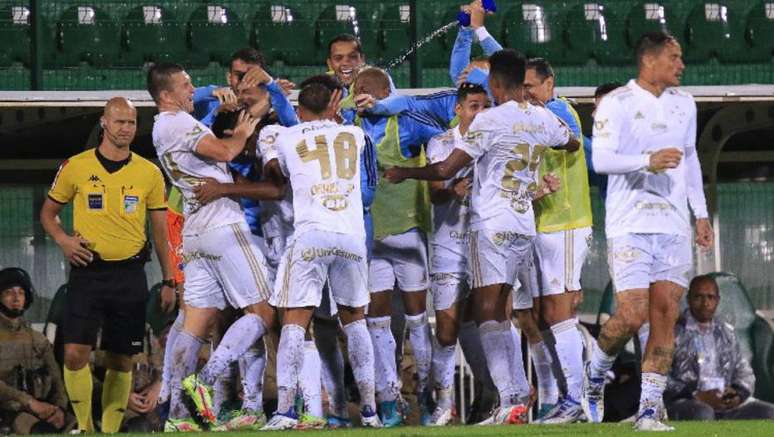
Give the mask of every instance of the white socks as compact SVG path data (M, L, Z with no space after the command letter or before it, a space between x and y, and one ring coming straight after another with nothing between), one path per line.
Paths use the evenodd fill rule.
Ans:
M647 372L649 373L642 373L641 394L639 407L641 413L645 408L663 408L663 392L664 392L667 380L667 376L655 373Z
M304 356L304 345L305 329L297 325L289 324L282 327L277 355L277 361L276 368L282 370L277 372L277 389L278 401L277 412L283 414L293 409L298 385L299 375L303 366Z
M521 366L521 373L524 378L523 364L514 362L515 351L514 338L511 332L511 322L507 320L502 322L492 321L486 321L479 326L482 345L485 352L489 371L500 395L500 402L502 407L517 405L520 401L521 394L515 381L516 366Z
M176 339L183 328L185 314L182 309L178 311L177 316L168 333L165 346L161 379L161 388L159 396L159 403L162 403L169 399L170 391L170 382L173 360L173 350Z
M304 341L304 352L303 365L299 377L299 383L298 387L304 400L305 412L316 417L324 417L322 405L321 376L321 362L319 354L314 341Z
M391 316L385 316L383 317L371 317L367 318L367 327L372 341L375 363L375 381L377 402L382 402L393 401L397 399L399 394L399 389L396 359L395 360L396 344L390 327L391 323Z
M329 402L329 411L331 415L342 418L348 418L347 403L344 380L344 373L345 365L341 349L338 340L338 321L321 321L315 319L314 324L315 342L320 356L322 367L321 373L324 387L328 396Z
M521 341L521 333L513 324L509 319L508 324L510 328L512 340L512 345L513 351L511 365L515 385L522 401L528 399L530 391L530 387L526 377L526 372L524 366L524 362Z
M343 328L347 338L347 345L350 362L355 380L359 390L361 401L361 410L366 407L370 408L370 411L376 412L375 396L375 370L374 349L365 320L358 320L344 326ZM387 330L389 334L389 326Z
M242 408L250 411L259 413L263 411L263 400L262 393L264 372L266 364L266 353L263 339L259 339L257 343L250 348L240 357L239 362L243 393L243 399Z
M576 323L575 319L570 319L551 326L551 331L555 340L555 345L557 357L567 385L567 395L576 402L580 401L583 377L583 348L582 337Z
M213 385L216 379L224 373L231 363L235 362L254 344L265 334L265 327L262 318L256 314L249 313L242 316L231 325L224 335L220 343L208 361L206 366L199 373L199 379L206 384Z
M555 405L558 401L559 392L556 379L555 379L552 368L552 361L550 353L544 341L529 345L531 355L535 368L535 372L537 376L537 385L539 404Z
M608 355L603 351L595 341L592 353L591 359L589 363L589 377L595 379L604 378L607 371L611 369L616 357Z
M456 344L447 346L443 346L438 343L437 339L433 339L432 373L433 375L434 387L437 397L436 401L438 406L442 408L451 408L453 403L454 374L455 366L455 358Z
M432 362L432 335L431 328L428 322L426 312L416 315L405 315L406 326L409 332L409 337L412 347L413 355L416 361L418 381L417 382L417 394L421 395L427 391L429 378Z

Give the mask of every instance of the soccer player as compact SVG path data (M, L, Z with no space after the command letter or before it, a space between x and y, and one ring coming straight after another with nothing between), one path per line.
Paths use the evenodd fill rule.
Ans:
M524 74L526 61L520 53L507 48L490 56L489 86L498 106L477 115L470 128L464 142L443 161L421 168L394 167L387 170L384 175L390 182L400 182L407 178L442 180L451 178L467 165L475 160L471 210L470 256L468 261L472 279L474 306L489 370L500 394L501 407L493 415L492 423L522 423L526 422L528 390L521 357L519 338L512 335L507 308L509 294L518 274L531 262L535 229L532 200L548 192L541 182L539 186L534 178L543 152L549 147L577 150L579 143L556 117L546 109L529 104L524 97Z
M423 425L443 426L451 422L454 399L454 381L455 353L461 317L460 307L469 293L467 272L468 232L469 217L468 212L472 167L464 167L451 181L434 181L430 183L430 194L433 205L433 233L430 240L432 255L430 264L431 282L430 286L436 318L436 336L433 345L432 376L436 397L436 407L431 416L421 418ZM459 88L456 109L461 124L431 139L427 146L428 160L430 164L444 161L466 134L475 116L489 106L486 91L480 86L464 82Z
M603 98L595 115L593 155L596 172L609 175L606 205L606 229L611 276L616 292L616 312L603 326L584 375L583 408L591 423L603 420L605 373L611 366L621 348L646 321L650 321L650 333L642 364L642 381L640 403L635 426L637 430L665 431L674 429L663 423L663 394L674 348L674 326L678 316L679 302L691 276L692 262L689 205L696 219L696 243L705 248L712 247L713 235L708 218L696 148L696 106L692 96L676 88L684 69L681 47L675 38L663 32L651 32L643 35L636 44L636 56L639 72L637 77Z
M425 236L430 227L429 191L425 182L414 181L397 186L380 179L372 208L375 239L369 271L369 289L371 293L371 302L368 309L368 328L374 344L377 365L376 382L380 416L385 426L390 427L403 423L398 407L399 393L398 375L395 357L396 343L391 330L391 291L398 285L406 311L406 323L415 358L417 362L418 388L422 407L429 411L427 390L431 366L432 342L426 311L426 296L428 285L427 256ZM378 166L383 169L393 165L424 166L422 145L443 131L408 112L397 116L385 117L365 114L357 117L355 121L376 144ZM382 69L368 68L360 71L353 86L356 94L368 94L382 98L389 95L389 77Z
M326 119L331 93L324 85L315 83L304 87L299 94L299 114L303 123L283 131L276 138L278 163L293 188L294 235L282 259L271 302L274 306L285 308L277 360L278 403L277 412L263 429L268 430L290 429L297 424L294 402L299 372L303 363L304 335L315 307L321 303L324 285L327 279L347 337L350 360L361 397L362 422L365 426L382 427L375 412L373 349L365 322L365 306L368 302L365 232L360 194L360 155L367 142L362 130L352 126L340 126Z
M543 423L571 423L579 420L582 414L580 403L583 370L582 349L582 336L577 326L574 303L579 300L576 296L582 292L580 278L592 233L592 218L587 167L584 149L574 153L558 150L546 150L541 163L540 174L561 175L561 186L554 195L544 197L535 203L537 231L535 242L540 289L535 291L535 318L544 338L550 338L559 362L557 366L552 366L547 346L542 338L530 339L530 346L537 373ZM554 97L554 72L549 62L541 57L528 60L525 78L525 89L529 98L538 104L543 105L566 123L576 138L582 139L580 118L566 99ZM566 383L566 393L558 400L556 378L563 378ZM553 377L552 368L563 373Z
M266 301L270 292L266 277L265 259L254 242L247 237L250 233L238 203L225 197L204 205L195 200L194 189L207 177L223 182L234 182L225 165L244 149L246 139L253 133L257 120L246 114L242 115L230 139L217 139L208 128L192 117L194 89L188 75L181 66L174 64L157 64L148 71L148 89L160 112L155 121L153 131L154 144L165 172L184 195L184 222L183 235L186 314L183 329L178 335L174 345L170 417L164 428L173 431L199 429L181 401L181 385L193 399L199 414L206 423L215 424L208 387L240 356L262 336L273 321L274 313ZM206 366L198 376L194 374L198 353L209 325L218 310L222 310L228 303L246 313L230 327ZM278 198L285 194L280 186L273 194Z
M167 250L165 186L162 174L154 164L129 150L136 133L137 112L130 101L116 96L107 102L100 122L105 133L98 148L80 153L62 164L41 211L41 222L46 232L58 243L71 267L62 326L64 349L64 383L81 431L95 432L92 420L92 376L89 366L90 354L97 340L98 331L102 330L101 347L107 352L102 401L102 432L118 433L131 390L132 355L142 351L145 328L145 308L148 291L144 267L150 256L146 233L146 218L150 216L154 243L164 279L163 291L169 294L174 286ZM69 235L62 229L58 216L64 206L72 200L74 211L74 235Z

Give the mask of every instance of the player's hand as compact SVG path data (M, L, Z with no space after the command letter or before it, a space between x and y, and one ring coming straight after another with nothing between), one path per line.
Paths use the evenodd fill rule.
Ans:
M482 2L479 0L472 2L469 6L469 13L471 17L471 28L474 30L484 26L484 23L486 11L483 7Z
M237 121L236 126L233 130L233 136L240 136L246 139L250 137L255 131L259 119L252 117L248 111L242 111L239 116Z
M384 177L391 183L398 184L406 179L403 173L402 168L398 167L391 167L384 172Z
M47 422L55 427L55 428L60 429L64 426L65 417L64 412L61 408L55 406L55 411L53 415L50 416L47 420Z
M661 172L665 170L675 168L679 165L683 155L683 152L676 148L666 148L651 154L650 159L649 170L655 173Z
M47 420L53 416L58 408L54 405L34 399L31 399L28 404L29 410L36 416L42 420Z
M368 94L357 94L354 99L358 113L362 113L374 107L376 100L372 95Z
M240 104L237 102L230 102L228 103L224 103L219 105L217 109L218 114L219 113L225 113L232 112L236 111L240 109Z
M224 185L216 180L211 178L206 178L204 184L193 187L194 194L197 201L204 205L216 200L226 195Z
M561 187L561 181L554 173L550 173L543 176L542 181L538 186L534 195L533 200L537 200L545 196L558 191Z
M147 403L153 408L158 404L159 397L161 389L161 382L162 381L158 380L150 385L141 392L145 397Z
M326 110L326 118L339 122L339 118L338 114L339 108L340 103L343 97L343 93L341 89L337 89L332 92L330 100L328 106Z
M725 409L731 409L736 407L741 404L742 400L740 394L734 389L728 386L725 390L721 399Z
M288 96L291 92L296 86L297 85L293 82L289 80L285 79L275 79L275 80L282 90L285 95Z
M218 99L219 103L222 105L233 104L237 104L237 97L233 91L230 87L222 87L216 89L212 91L212 96Z
M265 85L269 83L272 79L264 69L259 66L253 66L247 71L239 83L238 88L239 90L256 87L259 85Z
M160 306L161 310L165 313L171 313L175 309L176 299L175 288L163 285L160 291Z
M143 394L132 392L129 396L128 403L127 407L131 410L139 413L144 414L151 410L152 406L147 400Z
M721 410L725 408L722 401L722 394L718 390L714 389L713 390L701 391L696 393L695 398L696 399L711 406L715 410Z
M475 66L475 65L471 63L466 66L460 74L457 79L457 84L456 82L457 87L466 82L469 74Z
M462 178L457 180L454 184L452 188L454 193L456 197L460 199L464 199L470 192L472 182L470 177L465 177L467 178Z
M714 235L711 224L707 218L697 219L695 224L696 226L696 243L701 247L705 249L711 249L714 243Z
M73 236L67 236L62 239L62 241L57 241L64 254L65 258L73 265L83 267L93 261L94 254L89 250L87 248L89 242L80 235L75 235Z

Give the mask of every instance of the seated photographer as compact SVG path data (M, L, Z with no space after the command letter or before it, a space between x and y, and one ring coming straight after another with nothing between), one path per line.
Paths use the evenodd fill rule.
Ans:
M714 420L763 419L774 418L774 405L751 397L755 384L755 376L749 363L742 355L732 326L714 318L720 300L719 289L713 277L704 275L694 278L690 284L688 294L688 307L681 316L675 328L675 349L672 368L664 395L664 399L669 417L674 420L694 420L709 421Z
M61 376L61 370L55 360L52 348L46 337L31 328L23 318L23 314L32 304L34 292L29 276L24 270L17 268L7 268L0 271L0 415L4 429L0 433L28 434L35 433L55 433L63 431L74 424L74 417L67 415L67 398Z

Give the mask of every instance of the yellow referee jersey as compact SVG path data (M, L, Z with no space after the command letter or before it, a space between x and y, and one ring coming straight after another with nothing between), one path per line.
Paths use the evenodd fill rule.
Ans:
M556 192L542 198L536 203L535 211L537 231L547 233L592 226L592 214L589 190L588 173L585 154L582 144L583 136L579 135L581 146L578 151L570 153L565 151L548 149L543 155L540 170L540 177L549 173L554 173L561 181L560 189ZM553 103L560 106L560 118L571 117L580 132L580 120L578 114L565 99L556 99Z
M158 167L135 153L131 153L128 163L114 173L109 173L97 158L96 149L91 149L74 156L61 165L48 194L49 198L61 204L66 204L73 200L74 231L90 242L89 249L97 253L102 259L110 261L126 259L137 254L146 244L146 210L162 210L166 208L164 179Z

